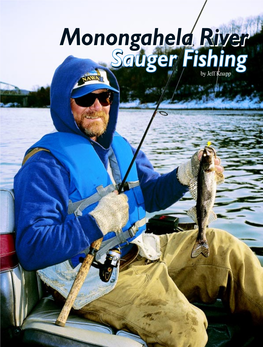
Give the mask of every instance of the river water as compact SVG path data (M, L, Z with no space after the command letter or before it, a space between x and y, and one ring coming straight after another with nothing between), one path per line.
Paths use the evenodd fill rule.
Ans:
M259 111L183 110L166 110L169 116L163 116L157 113L143 145L142 149L147 155L158 172L163 173L169 172L184 161L190 158L195 151L205 146L209 140L217 151L225 170L225 182L218 186L214 210L219 218L209 226L225 229L248 244L255 251L263 265L263 111ZM1 136L1 169L0 174L2 187L12 188L14 175L19 170L24 153L28 147L43 135L54 130L48 109L0 108ZM152 115L153 110L120 109L118 130L136 148ZM164 212L182 213L195 204L188 192L183 199L172 206Z

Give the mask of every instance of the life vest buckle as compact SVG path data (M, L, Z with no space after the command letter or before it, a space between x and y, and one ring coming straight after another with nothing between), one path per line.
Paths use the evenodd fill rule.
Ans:
M130 190L130 187L128 182L125 182L122 188L120 193ZM116 190L117 188L118 192L121 185L121 183L120 183L116 185Z

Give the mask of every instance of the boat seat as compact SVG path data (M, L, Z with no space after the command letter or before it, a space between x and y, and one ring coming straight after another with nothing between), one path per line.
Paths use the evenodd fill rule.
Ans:
M147 347L145 342L138 336L124 331L116 332L113 328L96 323L72 314L70 314L65 327L60 327L54 324L61 310L51 296L47 296L42 283L35 271L25 271L19 263L15 249L14 195L12 190L6 189L0 189L0 243L1 247L0 252L0 284L1 318L1 342L3 347L12 345L17 346L40 346L65 347L70 346L79 347L90 346L121 347L125 346L130 347Z

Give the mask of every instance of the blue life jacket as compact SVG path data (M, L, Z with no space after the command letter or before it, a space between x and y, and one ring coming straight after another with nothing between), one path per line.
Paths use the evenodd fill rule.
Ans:
M28 152L36 148L47 149L56 157L69 173L70 181L69 195L70 199L68 213L73 217L88 213L95 208L101 198L110 192L117 189L105 167L93 147L92 143L83 137L75 134L69 133L57 132L46 135L31 147ZM121 233L111 232L104 236L102 245L97 255L98 259L111 248L119 244L121 248L128 244L138 236L145 230L145 208L143 195L139 183L136 165L134 164L128 176L126 185L128 190L124 192L128 197L129 207L129 219ZM132 149L125 139L115 131L109 155L109 161L114 179L117 185L121 183L123 178L127 171L133 157Z

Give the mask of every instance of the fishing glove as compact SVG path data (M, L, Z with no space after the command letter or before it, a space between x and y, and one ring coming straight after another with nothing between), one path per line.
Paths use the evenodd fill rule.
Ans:
M89 213L95 219L97 224L101 230L104 235L111 231L117 232L121 230L126 224L128 220L129 215L128 211L129 211L128 199L125 194L121 194L117 195L115 192L111 192L100 200L99 203L94 210Z
M201 150L199 151L197 151L191 158L191 159L186 162L181 164L178 168L177 173L177 177L181 184L184 185L188 186L190 185L190 181L195 177L197 177L200 164L200 162L198 158L198 156Z

